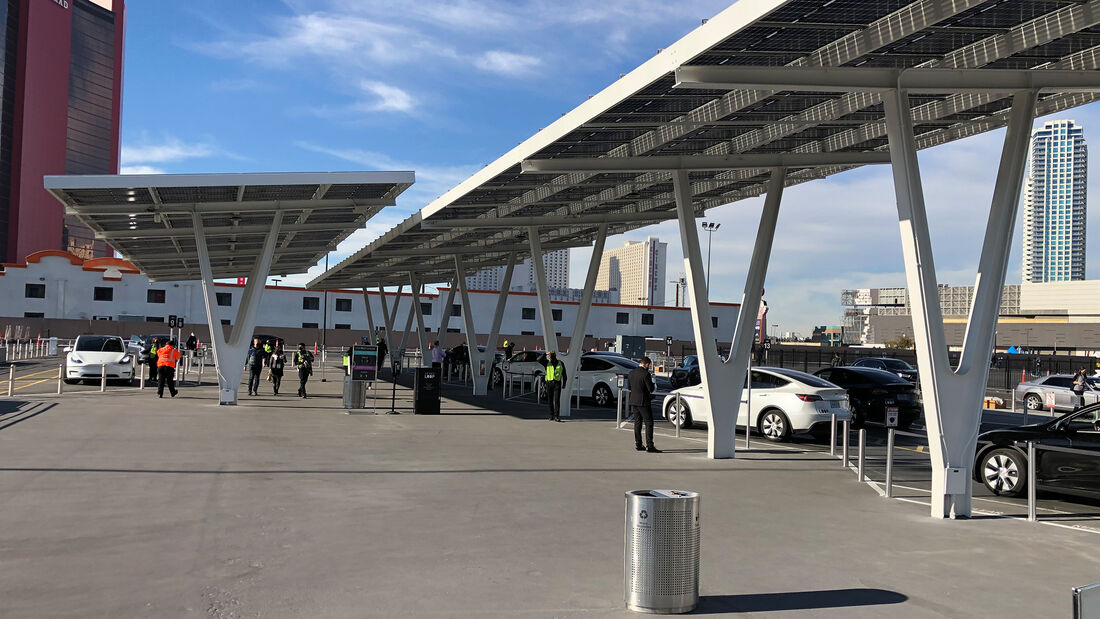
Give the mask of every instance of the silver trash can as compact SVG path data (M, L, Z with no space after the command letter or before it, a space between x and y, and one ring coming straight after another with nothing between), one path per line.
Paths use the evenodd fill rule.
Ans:
M625 600L627 608L634 611L664 614L684 613L692 611L698 604L700 547L699 506L699 494L691 491L665 490L634 490L626 493L625 552Z
M366 381L360 381L352 380L352 376L344 376L343 404L345 409L361 409L366 408L366 403L369 383Z

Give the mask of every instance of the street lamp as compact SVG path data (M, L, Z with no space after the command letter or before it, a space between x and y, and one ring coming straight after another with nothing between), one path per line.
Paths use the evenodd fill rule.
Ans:
M708 248L707 271L706 276L708 293L709 295L710 269L711 245L713 232L720 228L721 224L716 222L709 222L703 221L701 224L703 230L708 232Z

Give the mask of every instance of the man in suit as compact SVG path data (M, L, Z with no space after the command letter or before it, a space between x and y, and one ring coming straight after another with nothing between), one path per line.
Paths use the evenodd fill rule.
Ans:
M628 403L631 407L634 418L634 431L636 450L652 453L660 453L653 443L654 424L651 404L655 388L655 384L649 372L651 362L647 356L639 360L640 367L634 369L627 375L628 387L630 391ZM645 423L645 431L646 445L642 441L642 423Z

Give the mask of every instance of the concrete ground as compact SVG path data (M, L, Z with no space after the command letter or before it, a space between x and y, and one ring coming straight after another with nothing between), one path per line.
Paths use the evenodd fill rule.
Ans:
M550 424L532 403L473 398L448 385L441 416L408 415L408 390L398 391L399 416L344 414L334 383L312 383L317 396L306 400L283 396L243 397L238 407L218 407L213 386L185 388L178 399L156 399L149 391L69 392L63 398L25 395L0 403L0 586L1 617L106 617L623 616L623 493L629 489L678 487L702 494L701 614L846 617L1068 617L1071 587L1100 581L1095 534L993 516L961 521L932 520L925 505L882 498L814 444L775 446L756 442L735 460L707 461L699 433L657 438L663 454L635 453L631 433L613 428L613 411L586 409L568 423Z

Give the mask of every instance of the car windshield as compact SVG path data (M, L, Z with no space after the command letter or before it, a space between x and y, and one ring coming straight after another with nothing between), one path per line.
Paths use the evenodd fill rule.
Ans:
M121 339L117 337L92 336L78 338L76 345L76 350L84 352L124 352L123 345Z
M893 370L912 370L913 368L911 365L904 361L897 359L881 359L887 368Z
M804 372L783 368L768 368L768 371L778 374L813 387L822 388L835 388L836 385L821 378Z
M691 355L693 356L687 356L684 360L682 365L685 367L689 367L695 365L697 365L698 361L697 356Z
M878 384L910 384L908 381L890 372L881 369L864 367L854 367L848 369Z

